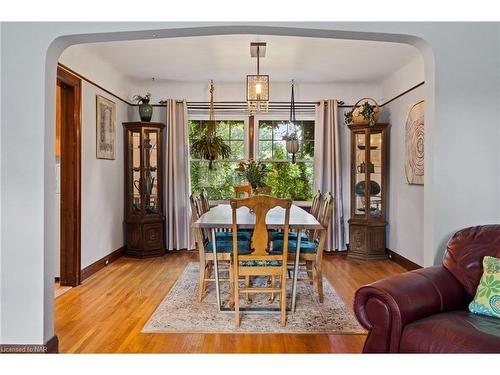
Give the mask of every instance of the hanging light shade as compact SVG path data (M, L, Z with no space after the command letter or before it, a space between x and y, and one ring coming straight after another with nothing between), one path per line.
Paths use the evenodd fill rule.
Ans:
M260 75L260 57L265 57L266 43L260 42L253 42L250 44L251 56L257 58L257 75L247 75L247 98L248 108L251 113L260 112L268 112L269 96L269 75Z
M287 125L287 134L283 138L286 142L286 149L288 153L292 154L292 163L294 164L296 160L296 153L299 151L300 145L296 129L295 105L294 98L294 83L292 79L291 91L290 110L290 119Z

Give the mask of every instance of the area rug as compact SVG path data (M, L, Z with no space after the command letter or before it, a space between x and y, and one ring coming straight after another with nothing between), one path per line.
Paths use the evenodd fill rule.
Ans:
M191 262L187 266L170 291L158 307L142 330L146 333L240 333L283 333L362 334L367 333L358 323L354 315L346 306L326 278L323 279L324 289L324 303L320 303L311 284L304 282L298 282L296 308L295 313L287 312L287 323L285 327L280 326L280 314L242 314L240 327L236 327L234 323L234 313L221 313L217 311L215 283L208 283L205 299L201 303L197 301L198 289L198 263ZM269 295L253 295L251 304L246 304L243 297L240 303L240 307L279 307L278 297L272 305L268 301ZM225 307L229 304L230 287L228 282L221 282L221 294ZM290 305L291 298L291 281L288 285L287 301ZM257 278L252 281L257 286L268 280Z

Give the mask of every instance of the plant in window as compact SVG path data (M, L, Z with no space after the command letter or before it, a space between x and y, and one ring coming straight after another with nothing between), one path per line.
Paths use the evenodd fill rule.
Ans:
M199 138L193 141L191 147L191 152L194 157L207 160L209 161L209 169L212 170L214 169L213 165L213 161L220 158L221 159L229 158L231 151L230 147L224 142L223 138L215 135L215 125L210 121L208 126L206 130L203 135Z
M216 135L216 126L214 106L214 86L212 81L210 88L211 99L210 106L210 116L207 128L206 128L201 137L193 141L191 147L191 152L193 156L201 159L205 159L209 161L209 170L214 170L213 161L220 158L222 159L229 158L231 153L231 148L227 145L222 137Z
M261 162L255 162L252 158L249 162L245 162L241 161L239 165L235 170L243 175L247 180L251 186L254 190L258 187L263 187L267 186L266 181L267 176L271 170L267 166L267 165Z

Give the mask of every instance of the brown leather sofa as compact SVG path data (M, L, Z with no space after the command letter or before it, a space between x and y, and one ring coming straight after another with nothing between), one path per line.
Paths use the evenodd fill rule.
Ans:
M500 319L470 313L467 306L474 297L476 289L482 275L482 260L484 256L500 257L500 225L486 225L467 228L456 233L448 242L442 265L424 268L387 278L362 287L355 293L354 310L359 321L369 332L363 348L363 353L500 353Z

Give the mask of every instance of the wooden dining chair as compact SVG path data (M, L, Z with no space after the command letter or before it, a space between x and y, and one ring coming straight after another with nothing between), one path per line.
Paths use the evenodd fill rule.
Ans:
M202 214L199 205L199 201L197 197L193 194L192 193L189 197L190 205L192 214L193 222L197 220L201 215Z
M251 186L247 184L248 185L240 185L232 187L234 188L236 198L241 198L241 195L244 194L244 196L249 197L251 196L251 191L252 193Z
M214 282L213 270L214 262L212 232L208 229L195 228L195 241L199 256L199 274L198 301L201 303L205 295L206 286L208 282ZM229 276L225 278L219 278L220 281L224 281L232 283L232 268L231 264L232 258L232 232L216 232L217 259L220 267L219 272L228 272ZM202 203L201 199L191 194L189 198L192 212L192 221L195 222L204 214L201 207ZM250 252L249 245L250 233L238 233L238 239L240 247L240 252ZM231 301L233 298L233 294L231 294Z
M316 219L318 216L318 215L321 203L322 195L321 191L319 189L314 196L312 202L310 210L310 214L312 214Z
M263 187L257 187L256 190L256 194L259 195L263 194L267 195L271 195L272 191L272 187L270 186L265 186Z
M205 189L202 189L199 197L201 208L202 213L208 212L210 209L210 204L209 202L207 193Z
M233 237L233 279L235 314L235 325L240 327L240 294L248 295L257 293L272 294L279 293L280 297L281 327L286 325L286 282L288 247L288 238L290 214L290 210L292 203L292 199L281 199L268 196L255 196L243 199L232 199L230 202L232 209ZM275 207L281 207L285 209L284 226L285 239L283 242L281 254L274 254L269 252L268 229L266 225L266 218L268 211ZM255 213L255 225L250 243L251 255L239 252L239 243L236 234L238 229L237 210L241 207L247 207ZM245 282L245 287L241 287L239 280L241 276L248 278L255 276L264 276L271 277L281 285L276 287L276 282L272 282L270 286L255 286Z
M314 195L311 206L310 212L317 220L318 213L320 208L322 196L321 192L318 190L316 194ZM270 234L270 241L277 241L283 239L283 231L272 231ZM301 231L301 240L312 240L313 235L313 231ZM289 232L289 240L297 240L297 232Z
M298 281L306 281L312 283L318 294L319 301L323 303L322 263L322 259L326 241L328 229L330 224L333 210L333 198L330 192L324 194L324 197L320 204L318 220L323 228L320 230L314 230L311 235L312 240L301 240L300 255L299 261L304 265L308 276L307 278L298 278ZM295 261L295 255L297 244L297 240L289 240L288 249L289 258L288 261L292 265ZM283 240L273 241L272 252L280 254L283 252L284 244Z

